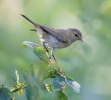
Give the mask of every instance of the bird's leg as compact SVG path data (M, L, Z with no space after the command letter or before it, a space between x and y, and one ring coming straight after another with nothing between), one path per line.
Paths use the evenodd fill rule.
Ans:
M51 51L51 57L53 57L53 58L56 63L58 67L58 71L60 71L60 67L54 55L54 52L55 48L53 47Z
M45 42L41 42L42 45L45 51L47 56L48 56L49 60L51 58L49 54L49 52L45 45Z
M61 71L60 68L60 67L54 55L54 52L55 48L52 48L51 53L51 55L55 61L58 67L58 73L64 76L65 76L65 72Z
M56 62L57 62L55 58L54 53L55 48L52 48L51 53L51 55L55 61Z

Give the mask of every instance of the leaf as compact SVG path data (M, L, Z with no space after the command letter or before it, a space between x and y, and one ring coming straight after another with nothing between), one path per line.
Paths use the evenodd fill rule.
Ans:
M11 100L11 95L8 93L11 91L7 88L4 87L0 88L0 100Z
M26 75L23 74L24 78L25 81L32 85L37 85L38 87L39 88L44 91L46 91L46 87L44 83L37 78L35 76L33 68L33 65L28 66L31 68L30 73L30 78L27 78Z
M36 80L35 81L35 76L33 68L33 64L32 64L28 67L30 67L31 77L30 76L30 81L33 85L34 84Z
M25 41L21 44L25 47L28 47L33 49L38 46L41 46L37 44L29 41Z
M15 74L17 79L16 81L13 77L14 83L15 81L15 86L12 87L10 91L10 93L17 92L18 92L19 95L23 94L23 89L27 87L28 83L26 82L22 84L21 84L18 72L15 68Z
M48 63L48 58L43 48L44 47L42 47L39 45L35 43L29 41L25 41L21 44L25 47L28 47L32 49L33 49L33 51L36 55L37 56L38 56L40 60L42 60L46 63Z
M25 92L26 94L27 100L37 100L39 96L39 94L37 86L33 84L29 84L26 88Z
M48 62L48 58L43 48L44 47L39 46L37 47L35 47L33 53L34 51L35 55L39 57L39 59L45 61L47 64Z
M17 92L18 92L19 96L21 94L23 94L23 89L27 87L28 85L28 83L26 82L24 83L19 86L15 85L15 86L11 88L10 93Z
M28 84L29 82L29 81L27 77L23 74L24 79Z
M59 89L65 86L66 86L65 78L63 76L57 75L59 76L56 76L53 82L54 89Z
M17 82L17 85L21 85L19 75L17 70L15 68L15 73L17 80L16 84Z
M80 88L81 88L80 84L73 80L69 78L66 78L65 76L65 81L68 85L72 87L72 88L77 94L80 93Z
M57 91L53 93L53 97L54 99L52 100L68 100L67 96L62 92L61 91Z
M49 93L52 93L53 92L52 87L52 85L45 84L46 88Z
M45 91L43 92L47 91L45 84L40 80L36 78L36 84L38 87L39 88L43 91Z
M47 74L41 79L44 80L48 78L55 78L57 73L57 71L55 70L49 70Z
M35 75L33 69L33 64L32 64L28 67L30 67L30 76L29 80L26 76L26 75L23 74L24 78L25 81L31 84L34 84L36 81Z

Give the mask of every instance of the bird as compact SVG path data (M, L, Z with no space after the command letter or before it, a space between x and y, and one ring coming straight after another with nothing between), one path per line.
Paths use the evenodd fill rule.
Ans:
M31 29L31 31L35 31L37 32L40 39L40 41L46 53L49 58L53 57L54 60L56 60L54 56L54 53L55 49L60 49L65 48L69 46L74 42L78 40L82 41L83 42L82 38L82 34L79 30L75 28L61 29L57 29L53 28L43 25L33 22L33 21L24 15L23 14L19 14L26 19L31 23L34 25L35 29ZM50 53L50 55L48 50L48 48L47 50L46 44L48 44L52 49Z

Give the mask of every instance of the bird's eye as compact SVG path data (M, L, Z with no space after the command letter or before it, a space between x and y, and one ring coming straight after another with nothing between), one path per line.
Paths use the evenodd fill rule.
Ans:
M75 35L76 37L80 37L76 34Z

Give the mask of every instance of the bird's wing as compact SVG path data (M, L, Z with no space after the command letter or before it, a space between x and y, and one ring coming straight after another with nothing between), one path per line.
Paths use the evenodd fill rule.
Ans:
M40 29L41 27L42 29L43 30L48 34L52 35L54 37L59 41L66 44L68 43L68 37L64 34L65 32L65 30L59 29L55 30L57 29L50 28L42 25L40 25Z

